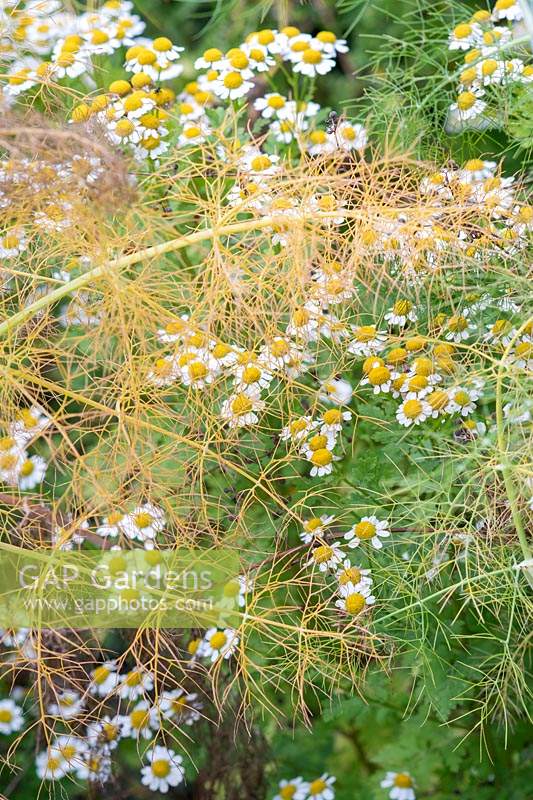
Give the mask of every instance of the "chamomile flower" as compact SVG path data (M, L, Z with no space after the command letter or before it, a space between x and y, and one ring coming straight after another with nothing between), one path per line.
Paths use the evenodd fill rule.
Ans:
M286 441L290 440L294 442L301 442L313 428L314 425L312 417L308 416L305 416L296 418L283 428L280 434L281 441Z
M168 792L169 788L177 786L184 781L185 773L182 756L178 755L171 749L161 746L157 746L146 752L146 758L149 764L141 769L141 782L152 791L160 792L164 794Z
M267 179L271 177L279 171L278 161L280 156L263 153L258 148L248 148L240 162L241 169L251 177L255 181Z
M149 704L148 700L142 700L134 706L132 710L119 718L121 729L121 737L137 739L142 738L147 739L151 738L159 726L159 717L157 708Z
M211 628L205 634L202 645L202 655L209 658L213 664L218 658L228 659L236 652L239 642L239 637L236 631L230 627L223 630L216 628Z
M353 387L347 380L332 378L321 383L319 397L320 400L336 405L348 405L352 399L353 391Z
M310 566L318 567L319 571L324 572L328 570L335 570L339 564L345 557L345 553L335 544L330 545L322 544L312 549L310 558L305 565Z
M119 715L112 717L106 715L97 721L92 722L87 725L86 733L88 745L92 750L102 747L110 751L116 749L121 738L121 719Z
M321 414L321 420L315 424L320 425L320 434L325 435L329 437L334 436L341 431L345 422L350 422L352 418L351 412L347 410L343 411L337 408L331 408Z
M286 107L288 101L286 97L278 93L268 93L263 96L256 99L253 105L256 110L260 112L262 117L266 119L271 119L272 117L279 116L280 112Z
M413 425L417 425L425 421L428 417L432 416L433 411L430 404L413 393L409 393L406 398L399 407L396 413L396 418L399 423L406 427Z
M11 699L2 699L0 702L0 734L9 735L14 732L20 730L24 722L22 712L19 706Z
M293 313L286 330L287 334L303 341L316 341L318 337L319 314L317 308L309 304L296 309Z
M410 322L416 322L418 318L416 311L410 301L406 299L401 299L396 301L391 309L385 314L384 319L391 325L395 325L401 327L405 327Z
M55 701L48 706L48 713L53 716L59 717L63 719L72 719L80 714L83 709L84 703L79 693L68 690L57 693Z
M335 794L333 787L336 778L327 774L329 773L324 773L322 776L310 782L308 785L309 800L334 800Z
M273 800L307 800L309 784L302 779L303 778L299 776L290 780L282 779L279 783L279 792L274 796Z
M12 228L0 236L0 257L6 259L15 258L27 249L27 241L26 236L23 230L19 228Z
M47 467L47 463L45 459L37 454L26 459L20 464L18 472L18 485L21 491L34 489L44 478Z
M233 70L221 74L212 84L212 92L218 97L222 99L236 100L245 96L250 92L254 85L252 81L244 77L243 73L239 71Z
M450 105L450 112L458 117L462 121L468 121L480 116L484 111L488 104L482 99L484 92L480 87L474 90L467 90L459 93L456 102Z
M472 332L475 328L466 317L459 314L457 314L450 317L447 321L446 326L447 330L445 339L456 343L460 343L468 339L472 334Z
M324 75L331 71L335 66L335 58L333 53L322 50L317 47L310 46L302 51L295 53L292 59L294 72L302 74L312 78L318 75Z
M322 49L326 52L335 53L346 53L349 49L345 39L338 39L333 32L326 30L322 30L314 37L313 42L314 45Z
M512 339L513 335L513 328L510 321L502 318L497 320L491 325L487 325L487 333L483 336L484 340L492 344L506 347Z
M82 760L86 754L88 749L86 741L80 737L71 735L62 735L55 739L51 747L51 751L58 754L66 763L69 770L75 769L81 764Z
M303 529L300 533L300 538L305 544L309 544L318 538L319 539L323 538L326 527L332 523L335 519L333 515L322 515L319 517L314 517L303 522Z
M518 342L509 356L509 361L519 368L533 371L533 343L529 338L525 338Z
M521 20L523 17L523 12L518 0L497 0L492 11L492 18L496 21L504 20L505 19L511 22Z
M133 701L139 697L152 689L154 684L153 675L141 668L134 668L129 672L120 676L120 680L118 694L121 698Z
M191 725L200 719L203 706L199 700L197 693L187 693L183 688L179 688L172 690L166 690L162 692L159 702L159 708L161 713L165 718L173 720L177 724Z
M51 424L51 417L46 414L43 409L38 406L34 406L19 411L15 420L9 426L9 433L18 441L24 443L41 433Z
M95 668L91 673L91 679L89 685L89 692L94 695L104 697L110 694L115 688L119 681L119 677L117 673L117 665L115 661L106 661Z
M365 325L363 326L354 326L351 331L353 336L348 345L347 350L354 355L366 357L376 354L384 348L387 338L386 332L378 331L375 325Z
M381 549L383 545L381 539L389 537L390 533L388 522L385 520L379 520L375 515L367 516L361 518L360 522L356 523L344 536L350 548L354 548L358 546L363 542L368 542L376 549Z
M340 123L337 127L333 138L340 149L347 151L355 150L362 151L366 147L368 139L366 130L361 124L355 124L345 121Z
M372 586L373 580L370 576L372 570L366 569L352 565L349 559L345 559L340 568L335 575L340 587L341 587L349 583L357 589L360 585Z
M111 775L111 757L107 747L105 747L97 751L88 752L75 767L76 778L79 780L86 780L100 785L108 782Z
M338 592L340 599L336 601L335 605L347 614L354 616L362 612L368 606L375 604L375 598L371 593L371 589L369 585L360 583L358 585L348 582L339 587Z
M361 386L367 385L371 386L374 394L387 393L390 391L393 377L391 370L386 366L378 365L369 370L369 372L364 376L360 382Z
M256 396L261 390L269 387L274 377L258 360L248 364L239 364L234 367L234 379L235 391Z
M187 386L197 389L204 389L213 382L217 374L218 366L208 351L200 351L196 353L194 358L187 361L180 370L182 383Z
M431 417L435 419L447 413L447 408L449 404L450 398L448 391L443 389L436 389L425 395L425 400L431 408Z
M248 65L251 70L259 73L268 71L276 64L275 60L270 54L267 48L257 43L249 42L251 43L244 43L241 48L248 58Z
M220 70L223 66L225 57L223 52L216 48L210 48L203 52L202 56L196 59L194 66L196 70Z
M164 529L165 525L165 514L162 509L150 503L146 503L136 507L132 513L127 515L121 523L121 529L128 538L135 539L144 542L148 539L154 539L156 535Z
M226 420L231 427L247 427L256 424L259 420L256 412L263 410L265 403L261 400L258 392L252 393L251 390L246 392L239 392L232 395L223 402L221 409L221 417Z
M397 772L387 772L385 777L380 784L382 788L390 788L389 797L392 800L415 800L414 783L409 773L405 772L395 773Z
M476 402L481 395L481 392L476 389L466 389L461 386L449 391L450 400L446 408L447 413L459 413L463 416L467 416L476 410Z
M450 50L468 50L480 41L482 33L482 29L477 23L461 23L451 32L448 45Z
M206 123L200 120L185 122L181 133L178 138L178 146L183 147L195 145L202 143L210 133L210 129Z
M60 755L57 751L50 749L37 755L35 763L37 776L42 780L58 780L65 776L69 770L68 764Z

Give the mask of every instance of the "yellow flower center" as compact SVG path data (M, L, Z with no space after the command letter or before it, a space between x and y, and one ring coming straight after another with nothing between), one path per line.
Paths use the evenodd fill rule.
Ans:
M460 39L466 38L470 35L472 31L472 27L467 23L464 23L457 25L453 32L455 38Z
M245 368L242 374L242 380L244 384L250 385L257 382L261 376L261 370L253 365L249 367Z
M163 759L159 759L152 762L151 766L151 770L154 775L159 778L164 778L168 776L171 770L171 767L169 761Z
M322 419L326 425L334 425L339 424L342 420L342 412L338 409L330 409L323 414Z
M325 466L329 465L332 461L333 457L331 452L325 448L321 448L313 452L311 459L312 463L317 466Z
M361 521L356 525L355 532L357 538L365 540L373 538L376 534L376 527L372 522L368 521Z
M147 727L149 720L149 712L145 709L138 709L131 712L129 716L131 725L133 729L139 730L143 728Z
M414 419L419 416L422 411L423 406L421 402L415 399L410 400L406 401L403 407L403 412L405 416L409 419Z
M283 108L285 104L285 100L280 94L274 94L268 98L267 105L272 108L277 110Z
M22 476L26 476L25 477L29 476L33 473L35 469L35 465L32 461L28 459L23 464L20 471Z
M127 676L125 682L128 687L132 688L138 686L141 682L141 676L139 672L135 671L131 671Z
M256 172L260 172L266 170L272 166L271 159L267 155L263 154L254 157L250 163L251 169Z
M157 37L152 43L152 47L159 52L167 52L171 50L173 46L171 40L166 37Z
M320 51L311 48L307 48L303 53L302 59L304 63L310 64L314 65L320 63L322 60L322 55Z
M290 431L292 435L302 432L306 429L308 424L306 420L302 418L290 422Z
M242 393L235 397L231 404L231 410L234 415L239 416L247 414L252 411L253 405L251 399Z
M243 83L243 79L242 75L238 72L230 72L225 75L223 82L225 87L231 90L241 87Z
M448 328L453 332L461 332L468 328L468 322L466 318L462 316L451 316L448 322Z
M368 375L369 383L375 386L379 386L386 383L391 378L391 374L387 367L381 366L371 369Z
M464 406L470 403L470 397L467 392L462 390L455 393L454 398L455 402L460 406Z
M215 48L209 48L204 52L203 57L205 61L211 64L216 62L222 59L223 53L219 49Z
M355 567L350 567L342 572L339 577L339 585L345 585L350 582L357 585L361 579L361 573L359 569Z
M412 781L409 775L405 773L398 773L394 779L394 785L400 788L408 788L412 786Z
M192 380L199 380L204 378L208 374L208 370L206 366L202 362L198 361L194 361L188 365L188 371L189 375Z
M336 43L336 37L334 33L330 31L323 30L317 34L316 38L323 43L332 44Z
M459 109L463 111L468 110L473 106L476 101L476 96L472 92L466 91L460 93L457 98L457 104Z
M4 709L0 709L0 723L8 723L12 720L13 716L12 713L9 709L3 708Z
M402 316L405 315L412 309L412 304L407 300L399 300L394 303L393 309L393 314Z
M210 645L213 650L219 650L224 647L227 641L227 638L224 632L219 631L212 635L209 641Z
M103 684L110 674L110 670L103 666L99 666L93 671L92 675L94 683L99 685Z
M311 451L315 452L326 447L327 443L327 436L321 434L317 434L310 439L309 443L309 447Z
M272 43L275 39L275 36L272 30L268 29L264 29L259 31L257 35L257 40L261 45L265 46Z
M348 613L354 615L358 614L365 606L365 598L362 594L358 593L354 593L349 595L345 598L345 608Z
M333 549L326 545L321 545L313 550L312 555L316 563L320 564L325 563L331 559L334 554Z
M279 794L282 800L291 800L296 792L296 788L293 784L289 784L279 789Z
M387 361L391 364L398 364L402 363L406 360L408 355L406 351L402 348L394 348L387 356Z
M135 516L135 523L138 528L143 529L150 526L152 524L153 520L152 516L147 512L141 512Z
M442 409L447 404L448 400L448 396L446 391L442 390L436 390L428 395L426 399L428 403L429 403L433 410L437 411Z
M309 792L311 796L315 796L319 794L324 791L327 787L327 785L325 781L321 779L315 779L309 786Z

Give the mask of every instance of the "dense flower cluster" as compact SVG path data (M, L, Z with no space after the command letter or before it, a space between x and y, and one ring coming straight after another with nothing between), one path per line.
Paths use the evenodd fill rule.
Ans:
M481 129L498 124L498 91L514 84L527 84L533 82L533 64L525 63L523 59L515 56L521 42L527 42L531 37L523 23L524 13L519 0L497 0L491 12L485 9L478 10L470 18L458 24L449 35L449 50L464 56L464 64L459 76L458 96L450 108L450 122L454 121Z

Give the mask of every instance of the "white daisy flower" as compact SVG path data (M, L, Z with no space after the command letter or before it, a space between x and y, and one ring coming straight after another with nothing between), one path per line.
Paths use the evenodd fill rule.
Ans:
M315 517L303 522L303 530L299 533L300 538L305 544L309 544L317 539L322 539L324 535L326 527L332 523L335 519L333 515L322 515L319 517Z
M256 99L253 105L254 109L260 112L262 117L266 119L269 119L275 116L279 116L280 112L284 109L288 102L286 97L278 93L268 93L263 96Z
M25 442L43 432L52 422L51 417L46 414L43 409L38 406L32 406L31 408L20 411L17 416L14 422L9 425L9 433L18 441Z
M304 416L293 420L281 430L280 437L282 441L286 441L290 440L294 442L299 442L306 437L308 433L312 430L314 425L312 417L308 416Z
M475 328L465 316L457 315L453 315L446 322L447 332L445 337L448 341L452 341L456 343L460 343L468 339L472 334Z
M30 490L43 481L48 464L42 456L34 455L22 462L19 468L18 477L18 485L21 491Z
M387 772L385 777L380 784L382 788L390 788L389 797L392 800L415 800L415 793L413 788L414 784L410 775L406 772L399 773L393 772Z
M154 539L156 535L164 529L166 520L164 511L160 508L150 503L146 503L136 507L132 513L127 515L121 523L121 530L131 539L136 539L143 542L149 539Z
M68 763L63 759L57 751L49 749L49 750L42 752L37 755L35 763L37 776L42 780L58 780L65 776L69 770Z
M321 417L321 422L317 420L316 426L320 425L320 435L335 436L343 429L343 423L351 421L352 415L350 411L341 411L341 409L333 408L324 412Z
M371 386L374 394L387 393L390 391L393 377L393 373L386 365L378 365L371 368L365 376L361 379L360 384L362 386L367 385Z
M214 627L208 630L205 635L202 644L202 656L210 658L211 662L213 663L220 658L228 659L235 653L239 643L239 637L236 631L231 628L220 630Z
M159 728L159 714L156 706L152 706L147 700L142 700L134 706L134 708L125 715L119 716L119 721L121 728L121 737L137 739L141 738L150 739L154 735L154 731Z
M482 39L482 29L477 23L461 23L454 28L449 37L449 50L468 50Z
M341 598L335 602L336 607L348 614L353 615L357 615L367 607L373 605L376 599L371 593L371 589L369 585L360 583L357 586L349 582L339 587L338 592Z
M245 78L240 71L229 71L231 72L222 73L218 79L213 82L211 88L213 93L218 97L223 99L236 100L247 95L250 92L254 85L252 81Z
M435 389L426 395L424 399L428 403L432 410L431 417L435 419L447 413L447 409L450 399L448 390L439 389Z
M349 583L357 589L362 585L371 586L373 582L370 569L365 569L352 565L349 559L345 559L342 564L340 569L336 572L335 576L340 586L341 587Z
M328 570L335 570L340 562L345 558L345 553L335 544L330 545L322 544L312 549L310 559L306 562L306 566L317 566L320 571L324 572Z
M86 731L87 741L91 749L104 748L110 751L116 749L121 737L121 723L120 714L113 717L106 715L99 720L92 722L87 725Z
M214 70L219 71L223 65L225 57L223 52L216 48L210 48L204 52L203 55L194 61L194 68L197 70Z
M48 713L53 716L61 717L63 719L71 719L77 716L83 710L84 704L79 693L72 691L66 690L61 692L57 693L55 702L51 703L48 708Z
M153 675L151 673L139 668L135 668L126 674L120 675L120 680L118 694L122 699L135 700L139 697L152 689L154 685Z
M259 420L256 412L263 410L265 403L260 398L258 392L254 394L250 391L235 393L223 402L221 409L221 417L226 420L231 427L247 427L256 424Z
M345 39L338 39L333 32L326 30L321 30L313 39L313 44L327 52L334 53L345 53L349 51L347 43Z
M249 392L252 396L256 396L260 390L268 388L274 377L274 375L270 372L257 361L253 363L238 365L234 368L234 379L235 391L248 394Z
M459 412L463 416L467 416L476 410L476 402L481 395L481 392L475 389L470 389L468 390L462 387L458 387L449 391L450 400L446 408L447 413L454 413Z
M11 699L2 699L0 702L0 734L9 735L14 732L20 730L24 722L22 711L18 705Z
M119 677L116 671L118 666L115 661L111 660L98 665L91 673L91 679L89 685L89 692L94 695L104 697L110 694L115 688L119 681Z
M328 402L335 405L348 405L352 399L353 391L352 385L347 381L343 379L330 378L329 380L322 382L320 388L319 399L324 402Z
M185 775L182 756L178 755L171 749L161 746L157 746L150 750L145 754L149 764L141 769L141 782L151 790L163 793L167 793L170 787L174 787L183 782Z
M57 737L54 741L50 749L51 753L57 753L66 763L68 770L76 769L82 762L86 754L88 749L86 740L80 737L67 734Z
M293 71L307 76L312 78L318 75L324 75L331 71L335 66L335 59L334 54L314 47L307 47L306 49L298 53L291 59L293 63Z
M246 149L245 155L240 161L240 168L256 181L270 178L279 171L278 161L280 157L276 155L267 154L262 152L256 148L251 147Z
M88 753L75 768L76 776L77 780L85 780L101 785L108 782L111 776L111 757L108 748L104 747L98 751L93 751Z
M381 549L383 545L381 539L389 537L390 533L388 522L385 520L379 520L375 515L362 517L359 523L355 524L344 536L350 548L354 548L367 541L376 549Z
M355 124L345 121L339 124L336 129L335 134L332 134L336 144L343 150L350 151L354 149L360 151L364 150L367 144L368 138L366 129L361 124Z
M198 693L188 693L182 688L163 691L160 697L159 704L159 708L161 713L165 718L174 720L177 724L182 724L191 725L200 719L203 705L198 699Z
M198 120L186 122L178 139L178 146L182 147L200 144L205 141L206 137L211 133L211 130L205 122Z
M308 794L309 784L302 779L299 775L298 777L288 780L282 779L279 783L279 792L274 796L273 800L306 800Z
M333 787L333 785L336 780L335 776L329 776L328 773L324 773L321 777L310 782L308 786L309 800L334 800L335 794Z
M353 326L351 330L353 336L348 345L347 350L354 355L366 357L376 354L384 348L387 340L387 334L383 331L378 331L374 325L366 325L364 326Z
M26 235L22 229L12 228L0 236L0 258L8 259L16 257L25 251L27 247Z
M425 400L419 399L415 393L409 393L406 398L399 407L396 413L396 418L399 423L406 427L413 425L418 425L432 415L433 411L431 406Z
M126 515L121 512L117 511L110 514L110 515L104 518L101 525L97 528L96 533L104 538L109 536L113 538L118 536L123 531L122 524L126 519Z
M464 91L459 94L455 103L450 104L450 110L451 114L456 115L461 121L465 121L473 119L481 115L488 104L480 98L484 95L484 90L477 88L478 89Z
M523 12L518 0L497 0L493 8L492 17L495 21L499 21L505 19L509 21L518 21L523 19Z
M392 308L385 314L384 319L391 325L396 325L400 327L405 327L408 322L416 322L418 318L416 311L410 301L405 299L402 299L395 302Z

